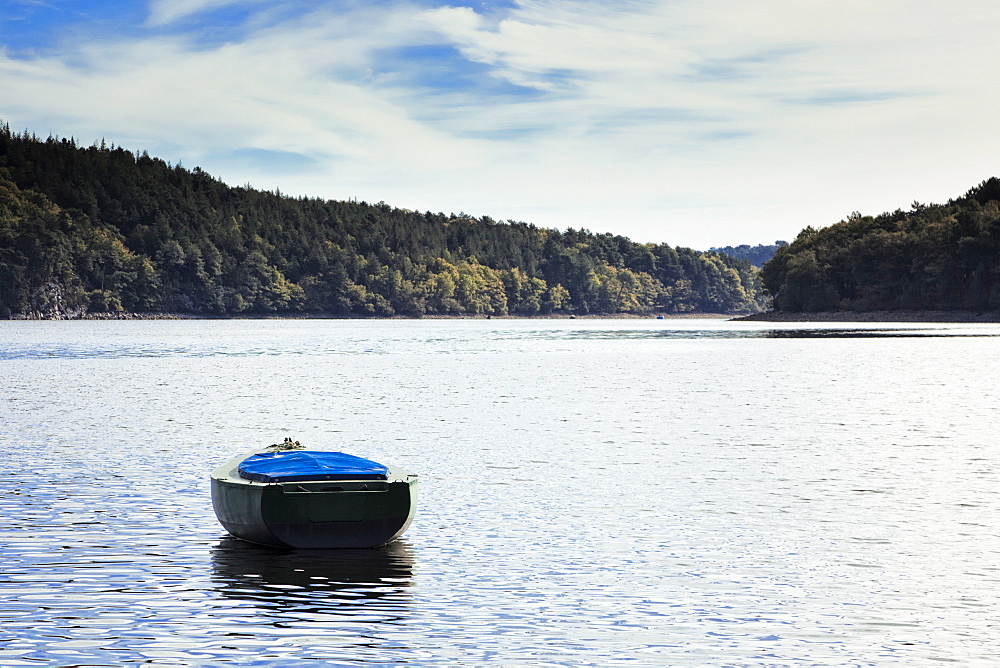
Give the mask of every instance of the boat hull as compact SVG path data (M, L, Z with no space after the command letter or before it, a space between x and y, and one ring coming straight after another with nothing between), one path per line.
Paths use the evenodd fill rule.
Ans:
M211 476L211 488L213 505L218 520L229 533L239 538L258 544L291 548L360 548L373 547L392 541L403 533L413 520L416 506L417 476L394 470L386 481L361 480L311 481L264 483L242 479L235 472L235 467L226 463Z

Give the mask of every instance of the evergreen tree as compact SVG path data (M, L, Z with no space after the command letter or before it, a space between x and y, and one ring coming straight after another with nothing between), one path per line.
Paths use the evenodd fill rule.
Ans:
M564 232L463 214L421 213L379 204L299 198L223 184L198 168L191 170L105 143L83 148L72 140L12 133L6 125L0 129L0 317L19 314L76 315L89 311L185 312L211 314L272 313L320 313L367 315L591 313L712 312L744 313L762 310L767 305L756 270L748 261L661 244L638 244L622 236L570 229ZM966 244L967 263L974 263L979 250Z

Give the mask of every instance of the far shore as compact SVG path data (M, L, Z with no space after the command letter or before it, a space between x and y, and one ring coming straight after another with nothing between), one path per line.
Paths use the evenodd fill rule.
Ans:
M316 320L320 319L349 320L519 320L541 319L578 320L663 319L706 319L727 320L735 318L733 314L692 312L675 313L631 314L627 313L609 314L552 314L538 315L434 314L412 315L401 314L392 316L324 313L249 313L225 314L155 313L104 312L95 313L43 315L36 314L24 315L14 315L9 319L22 321L117 320L260 320L264 319L283 320Z
M221 314L103 312L47 315L13 315L10 320L54 321L59 320L324 320L530 320L535 319L578 320L647 320L651 319L680 320L704 319L757 322L849 322L853 323L902 322L927 323L939 322L960 323L987 323L1000 322L1000 311L930 310L877 310L864 311L785 312L773 311L747 315L691 312L683 313L619 314L591 314L501 315L471 314L443 315L439 314L411 315L402 314L393 316L325 313L255 313Z
M735 321L784 322L904 322L927 323L939 322L960 323L985 323L1000 322L1000 311L932 310L878 310L874 311L835 311L813 312L792 312L774 311L730 318Z

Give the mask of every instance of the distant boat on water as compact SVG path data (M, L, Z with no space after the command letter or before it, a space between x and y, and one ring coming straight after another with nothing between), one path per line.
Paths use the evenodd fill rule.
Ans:
M210 476L213 506L218 520L230 534L253 543L288 548L361 548L374 547L394 540L408 528L415 514L418 475L342 452L309 449L287 438L283 443L232 458L215 469Z

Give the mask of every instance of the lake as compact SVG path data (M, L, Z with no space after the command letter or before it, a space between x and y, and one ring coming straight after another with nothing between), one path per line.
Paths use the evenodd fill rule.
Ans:
M818 324L636 319L470 320L239 320L0 322L0 473L0 665L272 665L359 664L914 665L991 662L1000 652L1000 411L1000 325ZM259 547L227 536L212 512L207 474L225 458L288 438L394 464L421 474L417 518L402 539L377 550L283 551Z

